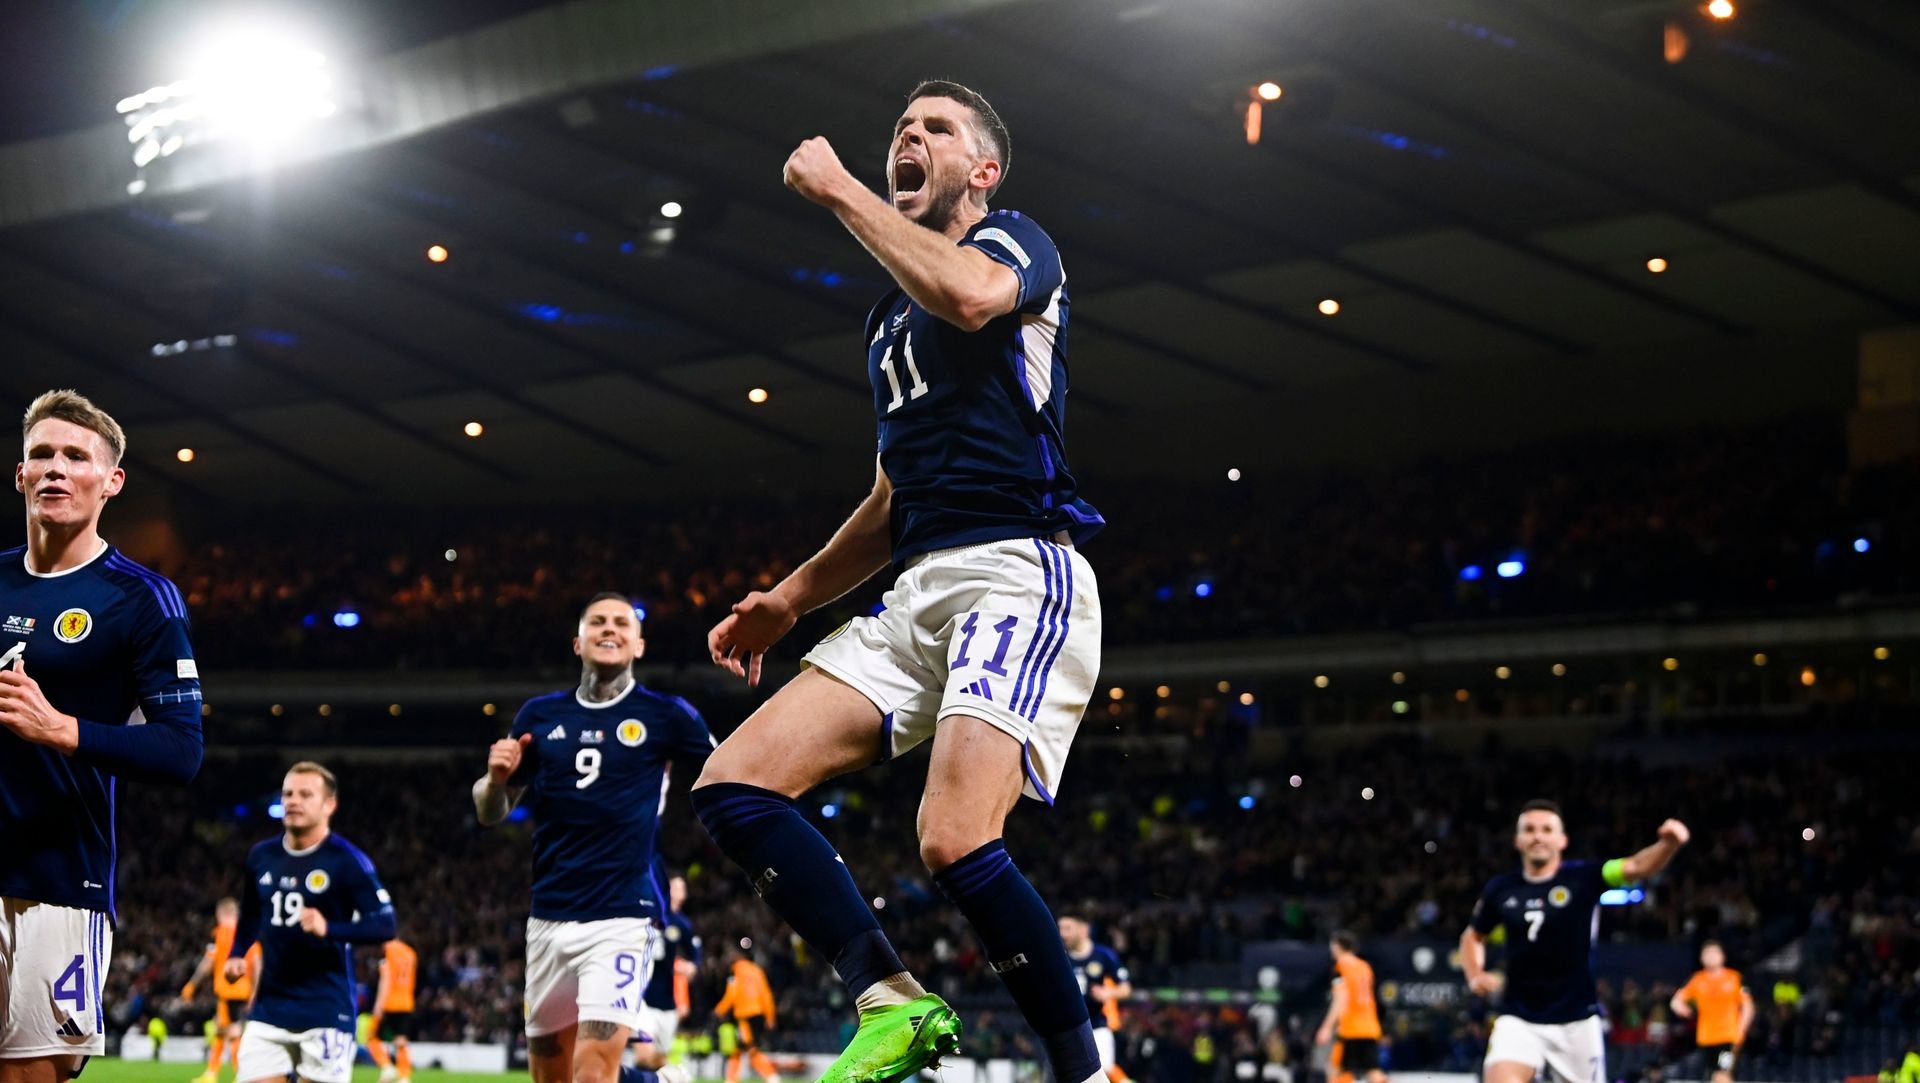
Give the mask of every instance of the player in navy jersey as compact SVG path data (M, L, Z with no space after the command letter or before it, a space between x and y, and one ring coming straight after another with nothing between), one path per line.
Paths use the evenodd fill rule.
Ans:
M622 1052L639 1023L660 907L651 871L659 818L671 764L703 761L715 744L705 722L686 701L639 687L631 669L646 649L638 614L625 595L607 591L592 598L582 611L572 646L584 668L580 687L539 697L525 703L507 736L490 747L486 774L474 783L473 798L480 823L495 824L522 801L534 817L532 908L528 929L526 1019L530 1064L536 1083L612 1083L620 1074Z
M1133 995L1129 971L1115 949L1092 940L1090 924L1084 917L1068 914L1058 918L1059 934L1075 973L1080 992L1085 999L1103 1071L1111 1080L1117 1073L1115 1033L1119 1025L1119 1003Z
M1081 497L1065 451L1068 303L1062 257L1039 224L1015 211L987 208L1010 160L1007 128L980 94L948 81L916 86L894 128L887 168L890 200L879 199L846 170L824 138L804 141L785 163L786 185L833 212L896 281L869 316L862 336L879 432L875 487L825 547L770 591L749 593L708 636L713 661L757 684L764 654L806 613L835 599L891 564L897 576L880 615L856 619L806 654L806 669L749 718L714 755L692 795L696 811L720 848L745 869L761 896L838 971L860 1012L859 1031L822 1083L892 1083L959 1047L959 1019L907 973L851 877L823 836L797 810L794 800L826 779L933 742L918 826L921 860L974 927L994 968L1044 1045L1060 1083L1085 1083L1102 1075L1091 1024L1052 915L1001 844L1005 818L1022 794L1050 804L1100 665L1100 607L1094 573L1076 549L1103 521Z
M102 991L113 939L118 843L114 812L121 780L186 784L197 772L202 754L201 693L184 604L172 583L126 558L99 536L99 516L124 484L125 435L114 419L73 391L51 391L34 400L23 418L23 456L15 471L16 488L25 498L28 545L0 553L0 1079L8 1083L61 1083L104 1050Z
M665 884L659 919L660 934L656 939L651 973L642 997L639 1043L635 1049L635 1066L657 1071L665 1066L681 1021L689 1010L687 977L681 971L682 964L696 968L701 960L701 942L691 922L682 911L686 894L685 878L666 875L664 863L656 858L653 882Z
M236 1083L278 1083L293 1073L312 1083L348 1083L356 1050L353 945L380 945L396 936L397 923L391 901L367 855L329 827L338 803L338 782L332 772L318 763L303 760L288 769L281 792L283 834L256 844L248 854L241 916L225 969L232 981L247 973L246 955L257 939L262 953L250 1015L242 1033Z
M1660 873L1691 836L1685 824L1671 818L1659 825L1657 841L1630 856L1602 862L1563 862L1568 840L1558 804L1536 799L1525 805L1517 821L1514 845L1522 857L1522 870L1495 876L1483 890L1460 942L1461 965L1471 990L1480 995L1502 994L1485 1059L1485 1083L1527 1083L1549 1066L1560 1083L1605 1083L1604 1037L1592 958L1601 894L1608 889L1642 881ZM1504 980L1486 968L1486 944L1496 929L1504 930L1508 966Z

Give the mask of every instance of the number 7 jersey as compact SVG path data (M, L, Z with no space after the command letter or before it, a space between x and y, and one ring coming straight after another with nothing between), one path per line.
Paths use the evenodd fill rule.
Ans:
M1624 883L1619 860L1604 863L1564 861L1554 876L1535 882L1519 872L1502 873L1487 884L1473 911L1469 925L1484 937L1502 929L1506 954L1506 979L1500 1002L1500 1011L1537 1024L1571 1023L1600 1014L1592 957L1601 893Z
M534 818L532 916L547 921L576 922L660 916L650 870L672 762L695 770L716 745L700 715L682 699L653 692L635 684L619 697L600 705L583 702L573 690L530 699L516 718L509 737L532 736L509 786L526 788L521 803Z
M895 563L929 551L1024 537L1046 537L1066 530L1077 543L1091 537L1105 521L1080 497L1067 460L1065 435L1068 299L1061 257L1047 233L1016 211L995 211L976 223L959 243L1011 269L1020 281L1016 308L971 333L928 312L896 287L877 304L866 325L869 375L873 387L881 465L892 484L891 539Z

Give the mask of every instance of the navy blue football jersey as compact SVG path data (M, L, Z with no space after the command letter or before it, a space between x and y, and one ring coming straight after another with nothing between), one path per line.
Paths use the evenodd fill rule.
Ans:
M1092 996L1092 989L1110 982L1117 985L1130 983L1130 976L1123 962L1114 949L1096 942L1085 956L1068 956L1075 973L1092 1024L1095 1029L1107 1028L1111 1022L1105 1004Z
M380 883L370 858L335 832L302 852L289 851L282 835L260 842L249 851L246 867L249 885L242 895L242 912L229 958L243 958L257 938L263 959L250 1018L293 1032L322 1028L353 1031L356 1005L352 946L356 944L380 944L396 936L397 924L390 897ZM324 939L306 932L299 923L303 908L316 909L328 922Z
M657 1009L671 1011L676 1009L674 994L675 963L682 958L698 966L701 961L701 942L690 920L680 911L667 911L662 935L655 940L655 955L649 980L643 994L643 1003Z
M1499 1011L1535 1023L1556 1024L1576 1021L1600 1014L1592 957L1600 895L1611 886L1619 886L1606 870L1612 863L1564 862L1552 878L1535 883L1517 871L1495 876L1484 889L1469 924L1484 937L1498 927L1505 929L1506 975Z
M42 576L27 570L24 546L0 554L0 657L19 658L53 707L80 720L78 750L70 757L0 729L0 855L0 895L111 914L115 903L117 786L121 779L185 784L196 774L202 755L201 692L184 603L172 583L108 547L92 561L65 572Z
M652 692L636 684L620 697L603 704L586 704L571 690L530 699L516 718L509 736L533 735L509 785L526 788L521 800L534 818L532 916L543 920L580 922L622 917L655 918L660 910L650 872L670 763L697 764L710 754L716 742L699 714L681 698Z
M1080 497L1068 464L1065 437L1068 299L1060 255L1046 232L1016 211L995 211L976 224L959 244L979 251L1014 271L1020 283L1017 309L970 333L927 312L896 287L879 302L867 321L868 361L878 423L880 463L892 485L891 540L895 562L938 549L1067 531L1077 543L1091 537L1105 521Z

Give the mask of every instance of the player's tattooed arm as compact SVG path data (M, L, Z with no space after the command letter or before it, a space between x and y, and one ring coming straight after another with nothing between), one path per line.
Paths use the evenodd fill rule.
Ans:
M592 1020L582 1022L579 1026L579 1036L584 1039L600 1041L609 1040L615 1037L621 1028L618 1024L605 1021Z
M483 825L492 825L504 819L523 793L524 787L508 786L508 781L520 765L524 753L532 738L530 734L523 734L517 739L507 738L495 742L489 749L487 771L472 786L472 797L478 821Z

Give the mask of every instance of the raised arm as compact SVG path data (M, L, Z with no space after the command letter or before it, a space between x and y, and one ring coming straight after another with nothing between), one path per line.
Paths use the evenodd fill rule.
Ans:
M1608 864L1618 868L1618 877L1608 876L1615 884L1636 883L1651 878L1666 868L1676 854L1690 840L1690 831L1683 823L1675 819L1668 819L1660 825L1656 841L1629 857Z
M823 548L768 592L750 592L709 634L710 655L714 663L757 685L764 653L793 627L799 617L840 597L885 568L891 560L890 516L892 488L883 468L876 462L875 486Z
M504 820L524 792L524 787L510 785L509 781L520 765L524 752L532 740L532 734L522 734L517 738L503 738L490 745L486 772L472 785L472 798L478 822L485 826L491 826Z
M807 198L830 209L882 265L915 303L943 320L972 332L992 319L1013 310L1019 303L1019 279L1012 271L978 251L957 247L956 239L911 221L847 172L826 138L816 137L803 142L790 157L783 172L786 183Z

